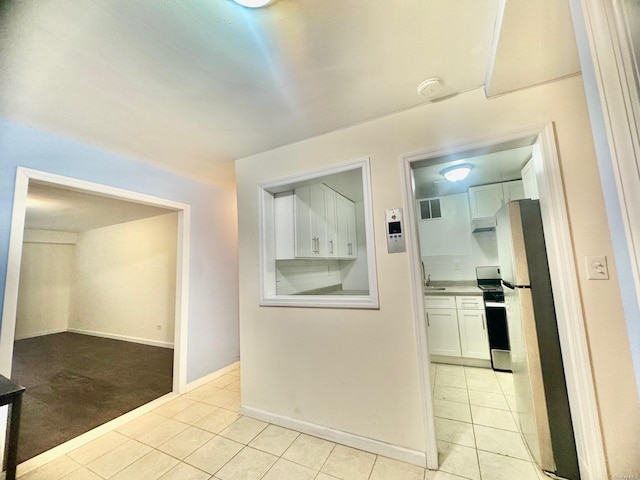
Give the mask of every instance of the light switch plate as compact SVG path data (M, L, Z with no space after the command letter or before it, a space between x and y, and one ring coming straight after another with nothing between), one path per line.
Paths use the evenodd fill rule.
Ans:
M609 275L606 256L586 256L585 260L587 271L587 279L592 280L609 280Z

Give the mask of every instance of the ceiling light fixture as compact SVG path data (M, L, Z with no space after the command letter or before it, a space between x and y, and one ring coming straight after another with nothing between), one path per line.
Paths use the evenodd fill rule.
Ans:
M474 165L468 164L461 164L445 168L440 172L447 180L451 182L455 182L463 180L468 176L470 172Z
M237 3L245 7L252 8L258 8L265 7L275 2L275 0L233 0Z

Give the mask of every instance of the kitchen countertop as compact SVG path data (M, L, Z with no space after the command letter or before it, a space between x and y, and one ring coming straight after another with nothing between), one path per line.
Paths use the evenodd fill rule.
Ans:
M477 287L477 283L474 281L431 281L428 287L424 287L424 295L435 296L453 295L462 296L482 296L482 290Z

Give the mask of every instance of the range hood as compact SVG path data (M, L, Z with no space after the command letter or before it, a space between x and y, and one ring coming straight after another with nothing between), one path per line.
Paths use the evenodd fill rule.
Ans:
M495 217L485 217L481 218L476 218L471 220L472 233L482 232L489 231L495 231L496 227L496 221Z

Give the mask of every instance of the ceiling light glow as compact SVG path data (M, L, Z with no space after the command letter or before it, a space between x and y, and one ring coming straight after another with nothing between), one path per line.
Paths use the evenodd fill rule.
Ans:
M448 181L453 182L457 182L463 180L468 176L470 172L474 165L468 164L459 164L461 165L456 165L443 169L441 173Z
M274 3L275 0L233 0L237 3L245 7L252 8L258 8L265 7L273 3Z

